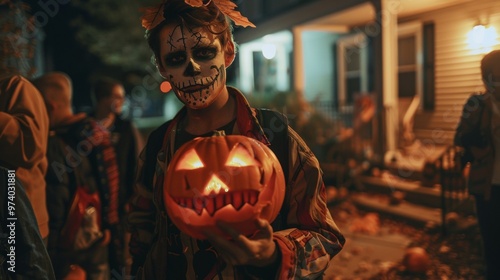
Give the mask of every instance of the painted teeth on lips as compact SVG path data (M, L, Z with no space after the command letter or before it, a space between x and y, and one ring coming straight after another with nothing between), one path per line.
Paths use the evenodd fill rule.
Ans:
M185 92L189 93L203 90L213 85L216 80L218 75L215 77L207 77L203 82L203 80L199 83L195 83L191 85L191 83L190 81L188 86L184 86L185 84L184 82L181 87L180 83L177 87L178 88L184 92Z
M201 85L192 85L194 86L190 86L182 88L182 91L187 92L193 92L200 91L208 87L209 86Z

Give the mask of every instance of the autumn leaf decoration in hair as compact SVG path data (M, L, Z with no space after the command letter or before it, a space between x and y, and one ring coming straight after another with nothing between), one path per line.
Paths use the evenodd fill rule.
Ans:
M193 7L208 6L212 2L216 5L221 12L232 20L236 25L244 27L255 27L255 25L251 22L238 11L234 9L238 6L230 0L184 0L185 3ZM141 9L143 13L142 20L142 26L147 30L151 30L159 24L164 20L163 13L163 7L165 3L164 0L161 4L151 7Z

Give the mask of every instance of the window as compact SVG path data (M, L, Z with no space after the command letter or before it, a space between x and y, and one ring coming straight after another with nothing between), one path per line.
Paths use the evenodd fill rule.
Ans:
M422 98L423 75L422 55L423 51L422 34L422 26L420 22L415 23L401 24L398 29L398 97L410 97L417 96Z
M368 67L367 57L368 49L365 35L360 33L360 34L351 35L341 38L337 42L337 54L338 76L338 103L340 111L344 111L352 109L354 99L355 95L361 92L366 92L368 88L368 75L367 71Z

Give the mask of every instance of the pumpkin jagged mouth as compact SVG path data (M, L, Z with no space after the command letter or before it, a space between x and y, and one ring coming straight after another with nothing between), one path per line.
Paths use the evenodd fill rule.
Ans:
M198 215L202 214L203 209L207 209L206 210L212 217L216 211L222 208L227 205L232 205L236 210L240 210L247 203L253 206L257 203L260 192L256 190L244 190L242 191L235 191L205 196L199 196L187 198L183 197L173 197L173 199L176 203L182 207L190 209L195 211Z

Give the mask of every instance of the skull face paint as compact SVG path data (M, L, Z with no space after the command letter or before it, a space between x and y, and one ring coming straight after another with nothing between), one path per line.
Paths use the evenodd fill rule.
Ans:
M200 28L195 29L191 29L183 25L167 25L160 33L160 61L159 65L161 74L169 81L173 89L180 101L184 103L187 107L194 109L199 109L208 107L219 95L225 88L226 77L225 58L220 41L215 35Z

